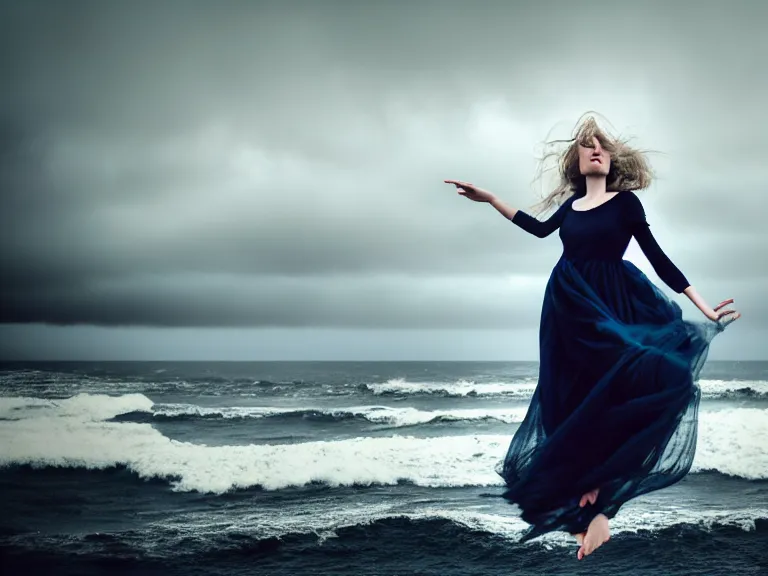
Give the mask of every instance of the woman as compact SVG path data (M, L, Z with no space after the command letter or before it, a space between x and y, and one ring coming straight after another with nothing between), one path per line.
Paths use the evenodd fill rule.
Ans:
M497 470L507 483L504 497L520 506L522 518L531 525L523 541L557 529L577 535L579 560L609 539L609 521L628 499L678 483L690 469L695 451L700 391L696 383L712 338L740 315L734 310L724 308L732 299L711 308L660 248L649 228L642 205L634 191L648 187L652 175L642 153L607 135L590 116L580 125L559 161L560 185L544 200L545 205L560 204L555 213L544 222L505 204L489 192L466 182L446 179L467 199L488 203L522 229L542 239L559 229L564 250L546 285L541 316L539 380L526 415ZM683 321L680 306L666 297L636 266L621 257L634 236L660 278L676 293L684 293L712 322Z

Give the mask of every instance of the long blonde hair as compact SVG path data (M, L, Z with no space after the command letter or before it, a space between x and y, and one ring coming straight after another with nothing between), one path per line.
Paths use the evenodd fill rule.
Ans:
M611 155L611 164L605 188L610 191L624 191L645 189L650 185L654 175L643 151L631 148L627 139L612 135L605 129L600 127L591 112L587 112L579 120L574 129L572 138L567 140L553 140L545 142L543 155L539 160L539 168L535 180L539 180L547 172L557 169L559 174L559 183L533 208L538 212L544 212L555 206L559 206L575 193L584 193L586 189L586 177L581 174L579 168L579 145L593 147L592 136L596 137L602 147Z

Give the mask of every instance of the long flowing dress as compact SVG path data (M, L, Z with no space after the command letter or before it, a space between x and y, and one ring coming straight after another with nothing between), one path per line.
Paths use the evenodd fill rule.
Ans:
M540 321L540 364L538 382L525 417L496 471L507 483L502 496L521 507L521 516L530 526L522 542L556 530L581 534L599 512L611 519L627 501L645 493L667 487L681 480L689 471L695 454L700 393L697 380L713 337L724 329L725 322L683 320L681 307L665 295L636 266L622 258L633 235L661 280L678 294L690 285L686 278L661 249L649 227L642 204L634 192L623 191L588 211L574 209L571 204L584 194L571 195L546 222L518 210L511 222L541 239L558 230L564 247L546 286ZM579 507L580 496L596 488L600 489L596 503Z

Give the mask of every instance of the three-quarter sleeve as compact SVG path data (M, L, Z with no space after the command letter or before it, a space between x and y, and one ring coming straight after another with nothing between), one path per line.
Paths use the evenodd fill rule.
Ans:
M638 244L661 280L677 293L682 293L690 284L686 277L664 252L651 232L642 204L637 196L631 192L625 192L632 198L628 203L628 225Z
M562 223L566 208L570 203L570 198L559 207L557 211L544 221L539 220L527 213L518 209L511 221L525 231L539 238L544 238L548 236L558 229Z

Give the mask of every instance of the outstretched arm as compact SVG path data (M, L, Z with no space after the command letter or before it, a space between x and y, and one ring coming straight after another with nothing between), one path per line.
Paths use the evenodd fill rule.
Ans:
M542 238L549 236L561 225L567 202L560 206L556 212L545 221L541 221L521 210L510 207L495 197L491 204L503 215L519 227L533 235Z
M689 299L705 316L714 321L718 321L727 315L729 321L739 318L740 314L734 310L723 308L728 304L733 303L732 299L721 302L713 309L689 282L679 269L675 266L662 250L656 241L647 224L638 228L635 237L660 278L677 293L684 293Z
M498 212L517 225L528 232L540 238L548 236L560 226L568 201L562 205L549 219L543 222L518 209L509 206L488 191L467 182L449 179L443 182L456 186L460 195L476 202L490 203Z
M540 238L544 238L556 230L561 224L565 213L566 207L570 205L571 199L562 204L556 212L547 221L540 221L523 211L507 205L490 192L467 182L449 179L443 182L456 186L459 194L476 202L490 203L502 215L526 231Z
M725 317L731 322L741 316L737 311L725 308L726 305L732 303L732 299L723 301L714 308L710 307L704 299L663 251L651 232L642 205L637 197L632 193L633 198L630 203L629 220L633 235L659 277L672 289L677 293L684 293L703 314L714 321L718 321Z

